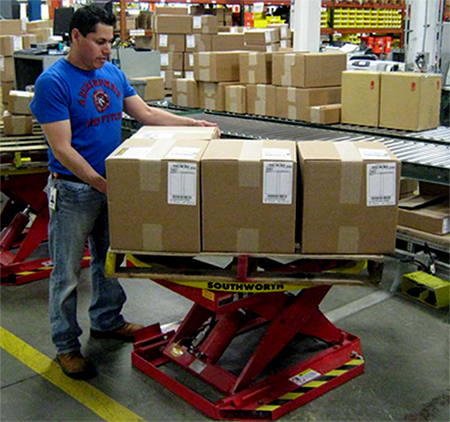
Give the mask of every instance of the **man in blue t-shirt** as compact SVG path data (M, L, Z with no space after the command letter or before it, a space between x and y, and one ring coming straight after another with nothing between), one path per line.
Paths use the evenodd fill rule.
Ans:
M115 18L104 9L91 5L78 9L72 19L70 27L71 46L69 54L42 73L35 84L35 95L31 105L32 111L42 126L49 148L48 154L50 175L48 189L50 214L49 231L49 248L54 267L50 279L50 315L53 341L57 351L57 359L65 374L76 379L88 379L96 374L95 368L81 353L79 338L82 332L77 320L77 289L86 239L88 239L91 256L92 298L89 313L91 324L91 338L112 338L132 342L134 332L144 326L125 321L121 313L126 296L117 279L104 277L104 266L109 243L107 209L107 183L105 177L105 159L121 142L122 110L144 125L214 126L212 123L178 116L149 106L137 95L122 72L108 61L111 50Z

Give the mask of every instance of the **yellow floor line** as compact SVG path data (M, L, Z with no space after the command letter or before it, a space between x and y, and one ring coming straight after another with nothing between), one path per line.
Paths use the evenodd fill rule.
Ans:
M27 366L81 403L106 421L116 422L124 422L143 421L144 419L129 410L85 381L79 381L71 379L63 374L58 364L17 337L2 327L0 325L0 347Z

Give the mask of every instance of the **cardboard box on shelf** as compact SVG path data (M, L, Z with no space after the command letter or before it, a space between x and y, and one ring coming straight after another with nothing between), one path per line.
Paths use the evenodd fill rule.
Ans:
M240 56L240 83L259 84L272 84L272 53L243 52Z
M32 115L31 111L30 106L31 101L35 93L30 92L14 90L9 91L9 97L8 110L11 114L24 115Z
M272 28L273 29L253 29L249 30L244 33L244 40L246 45L260 45L264 46L265 45L278 43L280 40L280 33L278 29Z
M51 28L42 28L38 29L35 29L27 31L36 36L36 41L42 43L43 43L47 42L49 38L53 35L53 29Z
M247 50L244 39L244 33L219 33L213 37L212 51L236 51L238 50L243 51Z
M306 121L310 121L310 107L324 105L341 103L341 87L308 88L276 87L276 116L281 118Z
M10 91L14 90L15 85L14 81L11 81L7 82L1 82L2 104L7 105L9 102L9 95Z
M152 29L152 19L153 13L148 11L140 11L140 12L136 19L136 28L139 29Z
M332 104L326 105L314 106L310 107L310 118L309 122L317 124L333 124L340 123L341 119L341 104Z
M441 92L441 75L407 72L382 72L381 77L380 112L379 121L379 126L389 128L416 131L421 131L438 127L439 123Z
M164 77L136 77L130 79L130 84L135 88L137 93L146 101L160 100L164 99L165 95L164 89L165 87ZM140 82L143 86L143 89L139 89Z
M316 87L337 86L341 85L341 74L347 67L347 56L343 53L311 53L296 52L292 53L279 53L273 60L273 84L279 86L302 87Z
M32 34L25 34L21 36L22 40L22 48L25 49L30 49L32 42L34 45L37 41L37 39L36 35Z
M12 115L7 112L3 115L4 129L4 136L22 135L33 134L33 122L31 116L19 115Z
M51 20L34 20L36 21L31 21L26 23L26 31L28 32L32 32L33 30L40 29L53 28L53 21Z
M187 15L189 14L189 10L187 6L171 6L161 5L155 4L154 14L157 14L155 15L161 14L168 15L166 14L173 15Z
M376 127L378 126L379 116L380 94L380 83L381 81L379 72L344 71L342 74L342 123Z
M294 141L263 140L265 141L225 140L211 141L201 160L202 186L202 228L203 252L230 252L293 253L295 249L295 222L297 161Z
M192 25L192 33L214 34L218 34L218 20L217 16L211 15L205 15L201 16L193 16Z
M216 35L206 34L191 34L186 36L186 52L195 52L212 51L213 39Z
M407 209L400 207L399 210L399 214L398 223L400 226L412 228L417 230L438 235L444 235L450 233L449 217L450 209L448 198L447 201L414 209Z
M0 55L3 56L12 56L15 51L23 49L22 36L2 35L0 37Z
M225 111L235 113L245 114L247 112L246 101L247 103L246 94L246 87L242 85L230 85L225 87Z
M247 113L256 115L273 117L276 116L276 87L272 85L256 84L257 85L250 84L246 86L247 90Z
M15 80L15 74L14 61L13 57L8 57L0 56L0 81L3 82L10 82Z
M183 139L167 138L144 139L132 138L126 141L106 159L106 169L108 181L108 206L111 248L121 250L157 252L201 252L200 207L200 158L209 142L203 140L196 140L194 131L190 140Z
M153 29L156 33L167 34L191 34L193 30L192 25L192 16L172 15L158 14L154 16Z
M153 46L152 36L135 36L135 48L138 49L147 50L151 50Z
M239 60L240 52L200 52L194 54L194 73L196 81L213 82L224 82L239 81Z
M184 70L184 61L183 52L160 52L160 65L162 70L167 70L167 69L180 71Z
M177 78L183 78L184 76L184 72L182 71L176 71L168 69L169 70L161 70L160 75L161 73L161 76L164 80L164 85L166 89L172 89L173 83Z
M186 50L186 36L181 34L154 34L153 39L153 49L162 52L176 52L174 51L183 52Z
M198 82L199 102L199 107L204 109L218 111L225 111L225 87L231 85L235 85L237 82L226 82L222 83L210 82L202 82Z
M378 254L393 253L395 249L400 172L401 162L380 142L357 142L339 143L323 141L298 142L300 170L302 185L299 196L298 235L302 253L361 254Z
M19 19L2 19L4 20L0 20L0 34L3 35L20 35L22 32L22 21Z
M176 105L184 107L197 108L199 107L197 82L193 79L178 78L174 82L172 88L172 103Z

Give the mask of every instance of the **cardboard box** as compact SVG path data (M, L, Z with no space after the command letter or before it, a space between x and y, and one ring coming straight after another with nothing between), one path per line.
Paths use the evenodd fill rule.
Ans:
M380 142L346 142L308 141L298 143L299 160L302 183L299 196L298 235L302 253L359 254L378 254L393 253L395 249L399 184L400 178L400 161Z
M212 51L237 51L235 50L245 51L247 48L245 44L244 35L243 33L219 33L213 37Z
M136 28L139 29L152 29L152 19L153 13L148 11L140 11L140 12L136 19Z
M193 70L191 71L185 71L184 73L184 77L187 79L194 79L194 74Z
M177 34L154 34L153 39L153 49L162 52L176 52L174 51L184 52L186 48L186 39L185 35Z
M293 53L279 53L273 60L273 84L279 86L302 87L318 87L337 86L341 85L341 74L347 67L347 56L343 53L308 53L297 52Z
M160 65L162 70L168 70L168 69L172 70L183 71L184 67L183 63L184 61L183 52L161 52L160 57Z
M295 249L295 222L297 161L294 141L265 140L261 141L225 140L211 141L201 160L202 196L202 228L203 252L234 252L249 253L253 252L270 253L293 253Z
M213 41L214 35L208 34L192 34L190 35L186 35L186 51L192 52L212 51Z
M277 28L279 32L279 39L282 40L291 40L292 36L292 32L290 29L288 24L268 24L267 27L269 29L273 28Z
M192 33L213 34L218 34L218 20L217 16L209 15L204 15L202 16L193 16L192 23Z
M30 108L30 104L33 98L34 93L30 92L14 90L11 90L9 94L8 110L11 114L24 115L33 115Z
M280 40L280 47L279 51L281 51L283 49L292 49L293 45L292 41L289 39L284 39Z
M164 85L166 89L172 89L173 83L177 78L181 78L185 77L183 71L176 71L168 69L169 70L161 70L160 75L161 73L161 76L164 80Z
M353 71L346 71L342 73L342 123L376 127L378 126L379 116L380 92L381 80L379 72Z
M240 83L259 84L272 84L272 53L243 52L240 56Z
M47 42L49 38L53 35L53 29L51 28L42 28L40 29L34 29L29 31L27 31L36 36L36 41L42 43L43 43Z
M164 89L165 87L165 82L163 77L136 77L130 79L130 84L135 88L137 93L146 101L160 100L164 99L165 95ZM140 83L145 84L144 89L140 90L133 84L137 82L142 82Z
M154 14L158 15L159 14L163 14L168 15L166 14L175 15L188 15L189 11L188 7L184 6L171 6L159 5L155 5Z
M177 252L196 253L201 251L200 210L200 158L207 146L207 141L195 139L195 133L191 140L178 140L169 138L155 139L143 139L133 138L126 141L106 159L106 170L108 182L108 206L111 248L119 250L158 252Z
M244 33L244 40L246 45L260 45L264 46L265 45L278 43L280 40L280 34L278 29L272 28L273 29L255 29L249 30Z
M198 82L199 102L199 107L204 109L218 111L225 111L225 90L226 86L233 85L237 84L234 82L223 83L207 82Z
M247 112L246 99L246 87L242 85L231 85L225 87L225 111L235 113L245 114Z
M184 70L187 71L193 71L194 69L194 53L185 52L183 55L184 65Z
M197 82L192 79L187 79L179 78L174 81L172 89L172 103L176 105L184 107L197 108L199 107Z
M31 116L19 115L12 115L8 113L3 115L4 129L4 136L22 135L33 134L33 121Z
M424 74L409 72L382 72L381 77L380 112L379 125L381 127L415 131L421 131L438 127L439 121L441 94L441 75L435 74Z
M14 51L21 50L23 47L22 38L21 36L1 35L0 38L0 55L5 56L12 56L14 52Z
M26 22L26 31L28 32L32 32L33 30L40 29L53 28L53 21L51 20L36 20L34 21Z
M1 82L2 104L8 104L9 102L9 94L11 90L14 90L15 85L14 81L11 81L7 82Z
M273 117L276 116L276 87L272 85L257 84L255 85L250 84L246 86L247 90L247 113L256 115Z
M3 19L5 20L0 20L0 34L3 35L20 35L22 32L22 23L20 19Z
M315 106L341 103L341 87L307 88L298 88L276 87L276 117L295 120L310 121L310 107Z
M246 50L256 52L265 52L269 53L278 52L280 49L280 43L274 43L276 44L258 45L246 45Z
M142 50L151 50L153 46L152 36L135 36L135 49Z
M326 105L316 106L310 107L310 118L309 122L316 124L333 124L340 123L341 119L341 104L332 104L330 105Z
M31 44L35 44L37 42L37 38L36 35L32 34L25 34L21 36L22 40L22 48L25 49L29 49L31 48Z
M0 81L3 82L10 82L15 80L15 74L14 61L13 57L8 57L0 56Z
M194 54L194 73L196 81L213 82L224 82L239 81L239 60L240 52L200 52Z
M449 219L450 209L449 201L448 200L444 202L415 209L409 209L399 208L399 214L398 223L400 226L412 228L417 230L438 235L444 235L450 233Z
M158 14L154 16L153 28L156 33L165 34L192 34L192 16L170 15Z
M217 127L177 126L143 126L129 139L166 139L187 140L191 139L200 140L210 140L219 138L219 131Z
M421 271L411 272L402 276L401 286L402 284L402 293L430 306L437 309L449 306L450 290L450 283L439 278Z

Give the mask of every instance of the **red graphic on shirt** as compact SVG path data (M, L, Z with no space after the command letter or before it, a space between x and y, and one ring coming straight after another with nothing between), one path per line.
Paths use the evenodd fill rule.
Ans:
M107 110L110 104L110 98L108 94L102 89L97 89L93 94L93 98L95 106L98 112L103 112Z

